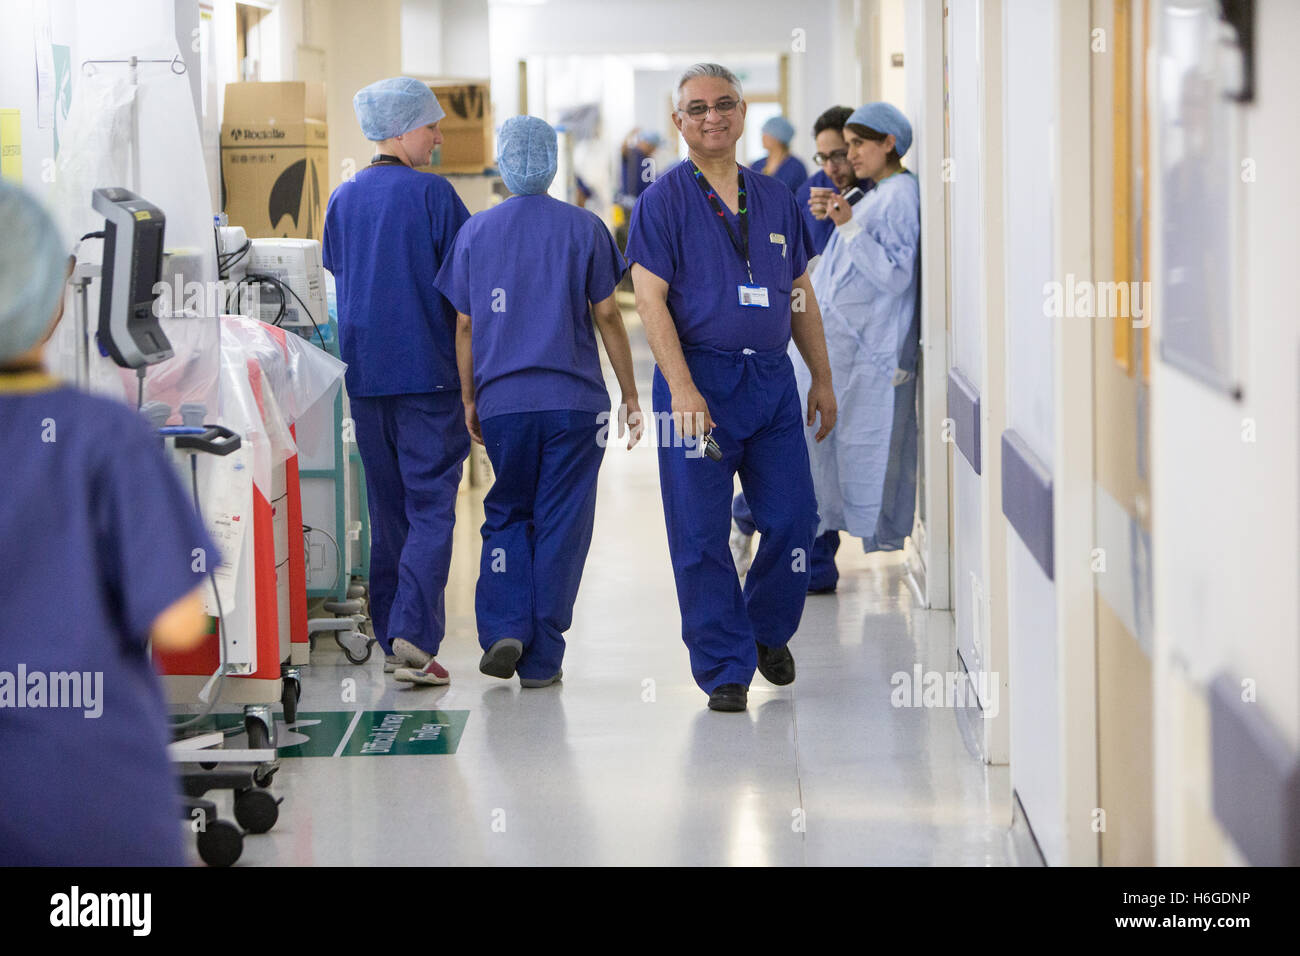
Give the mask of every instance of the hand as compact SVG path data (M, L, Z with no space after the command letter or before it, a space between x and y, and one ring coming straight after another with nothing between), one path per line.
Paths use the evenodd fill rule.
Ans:
M637 395L628 396L625 395L619 407L619 415L618 434L620 438L627 432L629 433L628 450L632 449L640 440L644 431L644 419Z
M815 219L821 220L826 218L828 204L832 198L839 196L835 190L824 187L811 187L808 203L809 208Z
M827 207L827 216L838 226L845 224L852 218L852 208L848 202L840 196L837 195L830 198Z
M816 415L820 413L821 425L815 437L819 443L828 435L835 425L837 417L837 403L829 380L814 379L807 396L807 405L808 411L807 424L810 428L816 421Z
M686 437L705 434L716 426L710 415L707 404L698 389L691 385L678 393L674 391L672 405L673 421L679 435Z
M482 436L479 418L477 413L476 404L473 402L466 402L464 405L466 426L473 441L484 446L484 441Z

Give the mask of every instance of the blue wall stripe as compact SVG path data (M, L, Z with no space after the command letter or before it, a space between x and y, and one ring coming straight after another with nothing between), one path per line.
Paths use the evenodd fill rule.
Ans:
M1002 491L1002 511L1049 579L1054 580L1053 542L1054 538L1053 515L1054 508L1051 472L1015 431L1009 429L1003 433L1001 441Z
M1225 673L1215 678L1210 687L1209 702L1211 727L1212 801L1214 814L1250 864L1256 866L1300 866L1300 761L1257 703L1243 701L1241 683Z
M981 474L980 397L978 390L957 368L949 368L947 396L947 417L953 421L953 438L958 448L971 465L977 475Z

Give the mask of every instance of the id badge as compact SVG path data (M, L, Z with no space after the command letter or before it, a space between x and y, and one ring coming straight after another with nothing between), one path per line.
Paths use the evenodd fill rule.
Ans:
M768 308L769 306L768 289L765 287L745 285L738 285L739 304L742 306Z

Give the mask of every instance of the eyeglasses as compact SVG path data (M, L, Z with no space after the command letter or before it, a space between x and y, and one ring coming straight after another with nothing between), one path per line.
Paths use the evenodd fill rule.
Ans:
M819 166L824 166L830 164L844 165L848 163L847 150L837 150L827 154L819 152L814 155L813 160Z
M678 112L684 113L692 119L698 121L704 119L711 110L722 116L728 115L735 111L739 104L739 100L729 99L723 99L710 106L702 103L694 103L687 108L678 110Z

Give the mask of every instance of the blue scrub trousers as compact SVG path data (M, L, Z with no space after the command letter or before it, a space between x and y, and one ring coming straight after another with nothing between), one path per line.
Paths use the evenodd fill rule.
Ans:
M827 591L836 587L838 580L838 570L835 563L835 556L840 545L839 531L829 530L815 538L812 551L810 580L808 587L810 591ZM737 526L744 534L751 536L758 530L744 493L735 494L732 503L732 516Z
M572 613L593 532L598 474L605 449L597 442L602 427L594 412L560 410L504 414L480 420L484 441L496 478L484 501L483 547L476 596L476 612L480 644L485 650L500 639L515 638L524 644L515 672L524 679L548 679L560 671L565 649L564 634L572 624Z
M659 436L658 459L668 539L682 619L682 631L696 682L707 694L726 683L750 684L757 664L756 641L773 648L785 646L798 629L810 576L810 555L819 521L793 368L785 350L729 352L697 347L683 348L692 377L717 425L712 434L724 456L718 463L702 455L694 438L681 439L667 417L673 407L669 386L657 367L654 374L653 405L658 422L669 422ZM737 472L761 539L742 591L729 547L733 482Z
M392 653L391 640L401 638L436 656L445 630L444 593L450 568L456 499L470 443L459 390L350 399L357 443L365 470L371 526L370 609L374 633L386 655Z

